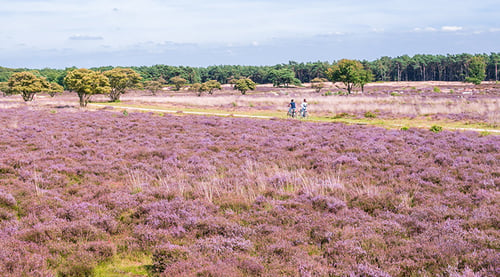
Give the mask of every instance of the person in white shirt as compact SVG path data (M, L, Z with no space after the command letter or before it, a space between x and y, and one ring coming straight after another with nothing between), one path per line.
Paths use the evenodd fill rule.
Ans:
M307 115L307 103L306 99L304 99L302 104L301 105L300 114L302 117L306 117Z

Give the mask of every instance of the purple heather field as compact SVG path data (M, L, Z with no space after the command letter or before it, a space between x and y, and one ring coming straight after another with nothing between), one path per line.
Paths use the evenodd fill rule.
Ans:
M106 111L88 111L70 108L44 109L19 107L0 110L0 269L2 276L92 276L96 267L130 256L148 255L150 263L142 265L152 276L500 276L500 136L466 132L432 132L424 129L392 130L374 127L275 119L268 120Z

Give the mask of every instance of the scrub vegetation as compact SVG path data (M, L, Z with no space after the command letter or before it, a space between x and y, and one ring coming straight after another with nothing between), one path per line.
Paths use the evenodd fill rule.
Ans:
M0 115L0 271L5 276L135 276L139 275L194 276L498 276L500 173L500 137L472 132L431 131L426 129L389 130L375 127L276 119L272 120L127 112L93 111L65 106L48 108L29 106L3 108Z

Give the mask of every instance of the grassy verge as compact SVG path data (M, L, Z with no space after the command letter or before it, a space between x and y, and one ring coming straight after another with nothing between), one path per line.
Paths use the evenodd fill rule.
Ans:
M111 261L101 264L94 269L94 276L98 277L129 276L151 276L150 272L148 269L152 263L151 257L145 254L140 254L134 255L120 256L114 257Z
M313 115L307 118L308 121L323 122L335 122L349 124L371 125L394 129L405 128L429 128L432 126L437 125L447 129L455 130L460 129L480 130L496 132L500 131L500 127L489 124L480 122L476 123L471 123L467 121L462 122L442 120L437 120L425 117L411 118L361 118L353 117L348 115L339 117L334 115L323 114L321 115ZM287 118L285 111L278 111L254 110L251 111L225 110L210 108L201 108L169 106L162 106L146 104L114 103L102 102L104 103L92 103L96 105L104 105L124 109L128 108L135 109L141 109L146 112L149 108L152 112L162 113L163 110L166 113L195 113L211 115L228 116L234 115L243 116L251 116L275 118Z

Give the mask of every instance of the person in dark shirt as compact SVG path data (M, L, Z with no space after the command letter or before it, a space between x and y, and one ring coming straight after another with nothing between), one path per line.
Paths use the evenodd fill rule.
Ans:
M296 104L292 98L291 101L288 105L289 109L288 114L293 117L295 116L296 106Z

